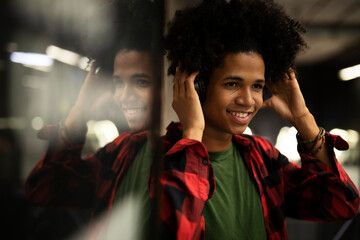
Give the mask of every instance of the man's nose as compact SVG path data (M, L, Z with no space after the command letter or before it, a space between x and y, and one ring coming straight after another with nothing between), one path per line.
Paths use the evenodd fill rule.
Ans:
M121 92L120 97L120 101L123 102L127 102L135 100L135 95L136 95L134 91L133 87L128 84L125 84Z
M251 89L242 89L238 91L237 94L235 101L236 104L247 106L251 106L256 103L253 97L253 93L252 93Z

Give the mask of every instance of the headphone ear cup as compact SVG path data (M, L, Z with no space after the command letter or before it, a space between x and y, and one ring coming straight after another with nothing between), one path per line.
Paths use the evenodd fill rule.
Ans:
M264 101L272 97L272 93L271 93L270 89L265 86L263 89L263 101Z
M194 85L195 89L197 92L199 96L200 102L203 103L206 97L206 89L204 80L199 75L195 78Z

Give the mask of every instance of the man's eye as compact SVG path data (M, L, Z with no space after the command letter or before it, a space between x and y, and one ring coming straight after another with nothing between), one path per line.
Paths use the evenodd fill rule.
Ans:
M151 85L151 82L147 80L143 79L139 79L136 81L136 85L140 87L147 87Z
M229 82L225 83L225 86L230 87L237 87L238 85L238 83L236 82Z
M260 90L264 88L265 87L261 84L254 84L253 88L254 87L256 89L260 89Z

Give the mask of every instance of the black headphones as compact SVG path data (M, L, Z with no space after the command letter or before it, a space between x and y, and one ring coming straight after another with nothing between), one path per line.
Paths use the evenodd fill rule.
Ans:
M200 102L203 103L206 97L206 89L205 82L202 75L199 73L196 77L194 81L194 85L195 89L197 92L199 96Z
M272 94L270 90L267 86L264 86L263 91L263 101L264 101L272 97Z

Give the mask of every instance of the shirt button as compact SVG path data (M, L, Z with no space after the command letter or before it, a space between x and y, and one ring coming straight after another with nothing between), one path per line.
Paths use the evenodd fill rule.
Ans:
M208 163L207 159L203 159L202 162L204 165L207 165Z

